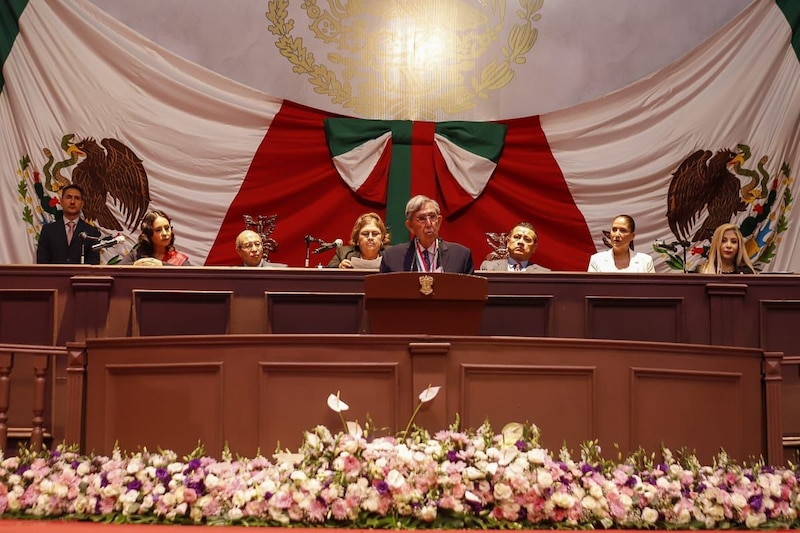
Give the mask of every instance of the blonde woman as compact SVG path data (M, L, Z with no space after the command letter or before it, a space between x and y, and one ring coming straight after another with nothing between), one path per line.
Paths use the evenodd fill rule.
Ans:
M733 224L723 224L716 228L712 237L707 261L698 268L698 273L709 274L755 274L755 269L745 250L743 237L738 227Z

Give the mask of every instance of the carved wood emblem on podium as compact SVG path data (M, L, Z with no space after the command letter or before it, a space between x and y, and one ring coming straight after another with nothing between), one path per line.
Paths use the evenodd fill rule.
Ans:
M419 277L420 287L420 293L426 296L433 294L433 287L434 277L427 275L423 275Z

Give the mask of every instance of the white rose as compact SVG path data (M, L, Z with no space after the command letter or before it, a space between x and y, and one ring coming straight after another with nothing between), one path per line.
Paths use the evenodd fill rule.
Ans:
M757 529L760 525L766 521L766 516L762 513L754 513L747 515L745 522L748 529Z
M468 466L464 471L464 473L469 480L475 480L485 478L484 473L479 470L479 469L472 466Z
M684 525L689 523L691 519L691 514L688 509L683 508L679 511L677 515L676 520L678 524L682 524Z
M238 508L233 508L229 510L227 514L227 518L232 521L234 520L238 520L242 518L243 514L242 510Z
M494 488L494 496L496 500L509 500L512 498L513 494L511 487L504 483L497 483Z
M586 510L593 511L597 506L597 501L594 497L590 496L586 496L581 500L581 504Z
M437 514L437 510L436 506L431 505L427 505L422 507L417 514L420 519L426 522L431 522L436 519Z
M387 484L393 489L399 489L403 487L406 483L404 476L398 471L396 469L392 469L387 475L386 480Z
M646 523L653 524L658 520L659 515L658 511L654 509L649 507L645 507L642 511L642 518Z
M602 488L598 485L594 485L590 487L589 491L589 495L593 498L597 500L601 499L603 496L603 492Z
M738 493L734 493L731 497L731 502L734 508L738 509L742 509L747 505L747 501L742 494Z
M553 483L553 479L550 473L544 470L539 470L537 473L537 483L541 488L545 489L551 487Z
M343 450L349 454L354 454L357 452L359 445L358 441L354 439L349 439L344 442Z
M545 459L547 455L544 449L536 448L528 451L527 454L528 460L533 464L544 464Z
M550 498L556 506L564 509L568 509L573 507L575 503L574 497L569 494L557 492Z

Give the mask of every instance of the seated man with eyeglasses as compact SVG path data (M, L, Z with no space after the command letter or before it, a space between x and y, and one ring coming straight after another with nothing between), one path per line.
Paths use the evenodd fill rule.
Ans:
M263 245L261 236L257 233L251 230L244 230L237 236L236 243L236 250L243 262L242 266L251 267L265 267L270 265L263 256Z
M409 242L389 247L385 250L379 272L397 272L406 271L429 272L444 272L473 274L474 270L471 250L461 244L445 241L439 238L439 231L442 220L439 204L434 200L424 195L418 195L410 199L405 208L406 221L405 225L415 237Z

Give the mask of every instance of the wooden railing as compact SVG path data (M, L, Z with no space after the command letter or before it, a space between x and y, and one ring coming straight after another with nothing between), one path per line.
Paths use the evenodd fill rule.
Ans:
M39 449L44 445L45 437L48 432L46 425L45 416L48 395L47 378L48 369L54 367L50 360L56 357L67 357L67 348L51 346L38 346L7 344L0 344L0 450L7 450L9 434L9 410L11 406L11 392L12 388L11 375L16 358L29 358L33 370L32 391L32 398L29 405L32 405L31 420L31 427L29 433L29 443L35 449ZM28 432L23 430L21 436Z

